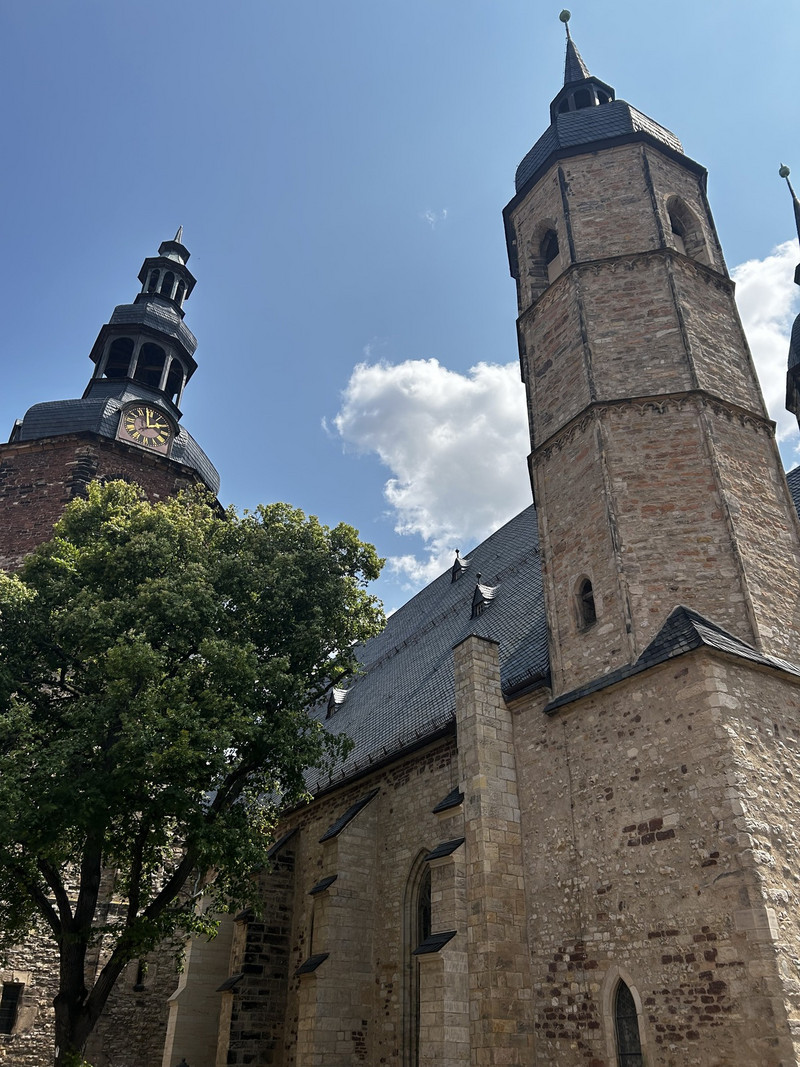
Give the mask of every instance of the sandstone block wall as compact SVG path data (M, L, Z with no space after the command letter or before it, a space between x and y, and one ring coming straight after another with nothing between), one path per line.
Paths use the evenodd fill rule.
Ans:
M612 996L620 975L638 998L645 1063L665 1067L757 1064L769 1067L796 1063L798 933L792 907L797 879L789 860L795 846L791 818L800 796L793 767L800 691L794 678L731 665L707 653L696 651L546 717L533 701L515 714L515 736L520 785L537 1056L552 1065L614 1064Z

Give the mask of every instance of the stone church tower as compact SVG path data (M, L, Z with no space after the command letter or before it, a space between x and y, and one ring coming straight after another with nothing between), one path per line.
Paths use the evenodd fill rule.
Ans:
M800 670L797 666L800 540L792 493L800 489L800 470L784 476L706 197L706 174L668 130L616 97L612 86L591 75L568 33L564 83L551 104L549 127L517 168L515 195L504 212L509 258L518 293L520 354L531 428L530 474L536 502L411 600L361 652L363 672L316 713L325 728L350 735L354 748L333 773L311 775L312 805L286 815L263 883L264 915L243 913L224 926L229 966L193 944L172 1008L162 1067L261 1064L282 1067L547 1065L551 1067L781 1067L800 1063L800 923L798 908Z
M70 499L82 493L90 480L121 478L139 483L152 498L166 496L197 482L216 494L220 479L210 460L182 425L180 405L186 385L196 369L196 339L184 322L184 306L196 283L186 264L190 256L179 229L174 240L162 242L156 256L145 260L138 276L143 287L132 304L116 306L109 322L102 327L90 354L95 370L81 398L35 404L14 426L8 443L0 446L0 568L15 567L32 548L50 537L53 525Z
M677 138L590 74L568 32L564 84L551 103L549 127L520 164L504 223L518 296L520 356L531 425L530 474L536 502L415 596L360 653L363 672L312 712L326 730L349 734L353 747L334 770L309 772L313 803L285 814L260 883L264 910L224 917L215 943L191 942L164 1030L136 1045L133 1018L155 1018L163 989L132 970L120 985L92 1062L98 1067L240 1067L531 1067L785 1067L800 1064L800 773L800 667L796 666L800 607L800 468L785 478L706 198L704 169L685 155ZM117 310L93 349L96 372L82 400L34 407L0 453L0 499L15 528L0 551L8 566L38 537L35 497L48 501L47 522L89 476L160 472L154 492L169 492L184 478L214 486L213 470L178 423L181 389L194 367L180 309L192 281L179 235L143 266L137 303ZM792 404L798 348L793 334L789 387Z

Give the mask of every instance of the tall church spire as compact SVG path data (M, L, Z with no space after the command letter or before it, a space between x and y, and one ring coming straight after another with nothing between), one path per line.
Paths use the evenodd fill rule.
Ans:
M559 17L565 25L567 39L564 80L564 86L586 79L591 76L588 69L571 37L568 23L571 16L570 12L566 9L561 12Z

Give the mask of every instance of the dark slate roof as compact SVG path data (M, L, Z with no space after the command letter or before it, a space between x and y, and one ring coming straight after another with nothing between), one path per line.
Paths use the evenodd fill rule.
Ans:
M431 810L433 814L438 814L452 809L462 804L464 799L464 795L457 786Z
M430 934L417 948L413 950L413 955L422 955L435 953L440 951L452 938L456 936L457 930Z
M312 973L329 957L329 952L312 955L308 958L296 969L294 973L296 977Z
M326 723L327 702L312 713L332 732L348 734L356 744L332 778L312 776L309 783L314 792L354 775L452 726L455 713L453 647L473 633L499 643L502 685L509 690L528 682L543 681L548 673L547 632L543 601L535 508L530 506L468 554L472 570L453 583L450 568L390 617L384 631L361 648L362 673L352 681L345 700ZM469 575L480 572L484 581L497 589L495 597L478 618L470 618L475 582Z
M47 402L34 405L25 414L17 440L28 441L72 433L91 432L115 439L121 410L129 402L141 401L146 390L138 384L133 389L128 382L102 382L109 387L107 394L97 393L83 398ZM218 493L220 482L219 474L209 458L188 431L181 425L170 452L170 458L194 470L214 495ZM163 404L157 393L153 391L154 402Z
M570 84L584 80L590 77L590 73L571 37L568 37L566 49L564 83L565 86Z
M643 114L622 99L608 103L559 114L520 163L515 176L515 188L518 193L547 162L554 154L565 148L580 149L594 142L623 137L638 133L646 134L672 150L682 152L681 142L673 133Z
M316 883L309 892L309 895L317 895L328 889L338 878L338 874L333 874L335 875L328 876Z
M341 815L328 829L319 840L319 843L335 838L378 793L379 789L376 788L356 802Z
M601 676L582 686L551 701L544 709L547 713L553 713L561 707L592 694L675 657L700 647L705 647L743 658L758 664L776 668L800 677L800 669L787 661L761 653L693 610L684 606L678 606L671 612L663 626L635 662Z
M425 855L424 860L426 862L441 858L447 857L457 850L465 842L465 837L459 838L440 843L435 848Z
M141 298L134 303L116 306L109 321L110 325L122 324L127 325L146 326L175 339L181 343L191 357L196 350L197 341L193 333L185 324L181 316L167 301L152 294L140 294Z

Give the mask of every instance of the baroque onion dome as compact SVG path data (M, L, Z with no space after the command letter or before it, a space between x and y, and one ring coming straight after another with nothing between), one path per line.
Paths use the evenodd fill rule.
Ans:
M194 355L198 341L185 324L183 307L196 282L186 263L191 255L182 241L182 226L173 239L160 243L157 256L146 258L138 275L142 287L132 303L116 306L108 323L103 325L90 353L95 370L81 398L35 404L15 427L10 441L28 441L88 431L169 458L195 471L207 488L216 494L219 488L219 474L200 446L181 424L181 404L185 387L197 367Z
M787 375L786 408L795 414L800 427L800 315L798 315L793 325L790 341ZM796 228L800 239L800 203L789 180L790 170L785 165L781 165L779 173L786 181L792 198ZM800 285L800 264L797 265L794 276L795 284Z

